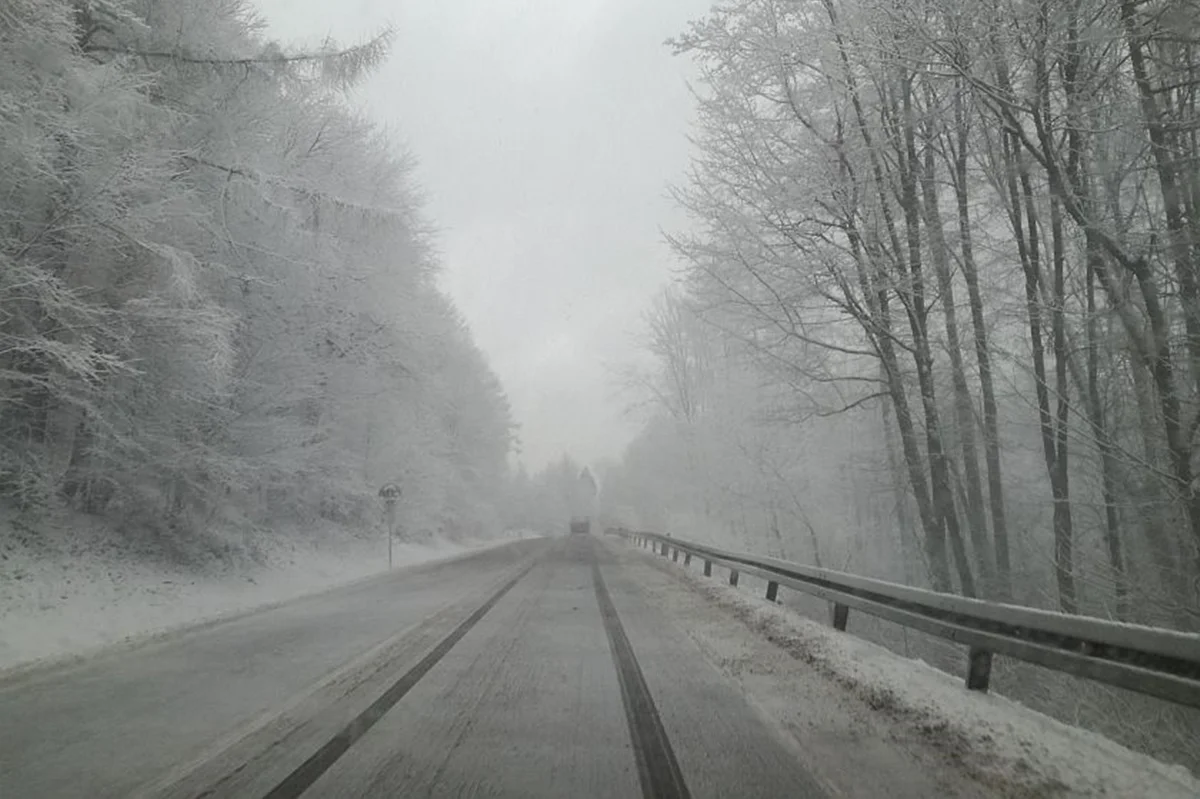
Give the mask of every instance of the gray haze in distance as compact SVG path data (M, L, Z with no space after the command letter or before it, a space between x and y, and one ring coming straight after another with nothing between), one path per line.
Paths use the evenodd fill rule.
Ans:
M611 367L635 360L639 315L673 268L659 228L679 228L683 219L666 196L666 183L682 178L688 154L686 135L693 105L685 82L693 74L688 59L673 57L663 42L709 8L710 0L405 0L257 0L274 39L310 45L329 34L341 42L357 42L391 22L397 34L390 60L355 95L366 110L414 153L446 267L444 281L507 390L519 425L523 461L533 469L567 451L585 461L618 454L633 433Z

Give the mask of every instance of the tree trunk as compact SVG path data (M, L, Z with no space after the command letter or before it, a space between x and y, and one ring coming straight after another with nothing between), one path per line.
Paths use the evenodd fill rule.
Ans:
M1128 582L1121 539L1120 520L1117 505L1116 446L1110 431L1099 384L1099 343L1097 333L1098 320L1094 284L1104 268L1102 251L1093 232L1085 230L1086 375L1079 387L1089 426L1100 456L1101 497L1104 508L1104 539L1115 588L1115 613L1118 619L1129 620ZM1081 81L1085 79L1083 71L1083 52L1086 45L1080 37L1081 0L1071 0L1067 10L1067 39L1061 70L1067 109L1067 157L1066 172L1080 205L1092 212L1092 182L1085 144L1090 128L1082 113L1089 99Z
M1060 606L1064 612L1075 613L1076 607L1069 563L1061 559L1071 553L1060 546L1070 527L1069 489L1064 481L1065 471L1059 465L1055 421L1051 413L1044 349L1041 292L1041 261L1037 220L1031 181L1013 134L1006 132L1001 140L1009 204L1009 215L1025 280L1025 293L1028 325L1034 370L1035 390L1044 460L1052 492L1054 513L1054 563Z
M1139 469L1142 480L1132 481L1135 488L1130 492L1136 500L1135 506L1156 578L1138 593L1153 595L1162 605L1170 606L1169 597L1179 597L1187 588L1187 581L1167 529L1170 524L1170 509L1176 506L1170 500L1168 488L1169 458L1163 438L1163 426L1158 416L1160 409L1156 403L1153 377L1141 359L1134 356L1131 363L1143 451L1141 459L1149 468ZM1183 630L1186 620L1177 608L1169 607L1164 615ZM1159 619L1151 614L1143 615L1148 609L1145 602L1138 602L1139 619L1158 624Z
M903 471L903 457L897 450L892 411L888 401L880 403L888 465L889 480L893 497L893 506L899 529L899 537L906 583L914 585L913 565L918 562L920 552L905 485ZM929 572L929 563L923 563L923 569L927 577ZM886 372L881 367L881 375L886 381Z
M1086 245L1087 259L1086 290L1087 320L1085 329L1087 348L1086 406L1088 410L1089 423L1100 454L1101 464L1101 492L1105 515L1104 538L1110 566L1114 575L1116 615L1119 620L1129 621L1128 583L1122 548L1119 516L1117 507L1116 450L1108 426L1099 386L1099 346L1096 328L1098 323L1095 299L1095 284L1097 261L1101 256L1092 237L1088 236Z
M871 311L871 318L861 320L865 331L874 340L888 392L895 414L904 464L924 534L924 554L931 587L939 591L950 591L951 582L944 530L936 514L925 473L916 431L893 338L887 290L875 284L865 265L868 254L854 226L849 224L847 230L862 292Z
M1055 389L1057 396L1055 427L1054 498L1055 568L1061 606L1064 612L1077 612L1077 594L1074 578L1073 543L1073 523L1070 503L1068 422L1069 412L1067 370L1069 354L1067 350L1064 313L1065 297L1065 256L1061 214L1057 199L1051 198L1051 217L1053 260L1052 334L1055 363Z
M1150 143L1168 236L1170 257L1175 270L1186 333L1187 350L1191 364L1192 389L1196 390L1200 375L1200 283L1197 279L1178 166L1187 163L1192 171L1196 169L1195 152L1188 157L1172 152L1164 113L1159 109L1159 96L1169 105L1169 94L1156 89L1149 74L1150 65L1145 53L1147 31L1153 21L1148 17L1139 18L1136 3L1131 0L1122 0L1119 9L1126 32L1130 66L1138 93L1145 130ZM1200 494L1194 486L1191 464L1193 427L1180 418L1177 405L1174 422L1177 429L1174 435L1168 434L1177 491L1188 521L1195 572L1200 575ZM1181 601L1194 599L1180 596Z
M995 560L995 592L999 599L1010 598L1012 593L1010 551L1000 455L997 402L995 395L987 328L983 313L983 302L974 255L972 226L968 204L967 165L968 128L963 103L963 93L960 81L954 104L957 136L957 146L954 156L954 186L958 216L963 275L967 286L973 328L975 352L978 365L983 412L983 432Z
M935 510L949 540L963 595L976 596L973 574L967 559L951 488L936 397L932 352L928 332L920 231L921 213L917 184L917 165L910 76L901 78L903 118L902 125L903 146L898 148L902 209L904 214L907 254L896 253L896 263L902 282L907 285L908 300L906 308L913 340L914 357L925 420L932 493Z
M975 441L973 403L966 376L958 327L954 290L937 192L932 130L927 130L921 186L925 226L929 236L929 249L937 280L944 315L954 397L955 420L963 462L968 530L976 563L986 594L991 594L994 580L994 571L988 539L981 478Z
M906 464L925 535L925 547L930 569L931 584L935 590L948 591L952 587L946 550L946 534L944 510L938 506L939 498L931 495L925 477L915 430L893 342L887 298L887 286L873 286L862 278L863 251L856 232L852 227L848 230L856 261L860 266L860 278L866 300L875 299L874 319L868 321L867 327L880 326L879 330L867 329L868 335L873 335L888 377L888 389L894 405ZM832 0L823 0L823 4L834 31L834 39L857 126L866 148L872 173L881 202L881 212L896 259L903 259L889 203L885 193L883 171L861 100L855 75L849 61L844 38L840 32L836 8Z

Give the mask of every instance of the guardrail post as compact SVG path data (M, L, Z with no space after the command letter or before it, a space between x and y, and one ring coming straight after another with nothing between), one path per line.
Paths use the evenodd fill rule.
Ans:
M711 576L712 572L712 563L709 559L705 559L704 566L704 576Z
M691 560L692 556L690 552L685 552L685 555L683 564L686 568L686 566L690 565Z
M969 651L969 663L966 684L968 690L987 692L989 688L992 663L992 652L975 647L971 647Z
M734 586L738 586L739 575L738 571L731 569L730 574L729 581L729 585Z
M669 552L669 548L667 544L663 543L661 547L661 556L666 557Z
M766 593L766 599L771 602L777 602L778 583L772 581L768 581Z
M848 616L848 606L838 603L834 603L832 609L832 622L835 629L841 631L845 631L847 626Z
M672 553L672 562L678 562L679 550L678 548L673 548Z

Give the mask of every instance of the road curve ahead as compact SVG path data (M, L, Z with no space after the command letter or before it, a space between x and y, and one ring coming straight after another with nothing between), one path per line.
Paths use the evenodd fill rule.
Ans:
M640 593L604 545L589 535L520 543L318 596L210 626L135 650L109 653L79 666L26 675L0 684L0 797L13 797L410 797L795 797L826 797L791 747L701 655L688 638Z

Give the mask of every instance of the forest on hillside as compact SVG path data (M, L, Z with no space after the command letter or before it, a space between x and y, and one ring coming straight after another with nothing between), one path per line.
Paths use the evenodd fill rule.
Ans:
M378 486L394 480L405 487L402 527L412 535L467 536L492 530L505 482L513 428L505 395L453 304L437 287L439 264L408 159L347 101L347 94L387 53L392 34L386 30L353 47L331 42L304 52L268 40L249 2L234 0L5 0L0 11L0 509L35 519L50 513L83 513L105 518L131 536L147 536L180 552L253 550L255 536L283 522L321 519L354 528L378 524Z
M646 347L653 363L625 376L647 424L617 466L602 475L604 508L628 525L961 594L1194 632L1200 629L1200 120L1200 5L1160 0L725 0L670 43L700 67L692 172L674 192L693 224L669 234L683 274L647 315ZM1000 689L1064 718L1091 724L1135 745L1193 763L1197 715L1030 669L1009 670ZM961 655L942 646L879 628L875 638L941 665Z

